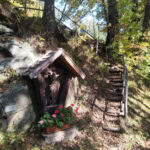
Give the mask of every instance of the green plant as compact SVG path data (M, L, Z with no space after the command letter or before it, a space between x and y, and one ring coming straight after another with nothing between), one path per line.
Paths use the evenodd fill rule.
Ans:
M70 124L68 125L72 124L73 120L75 116L72 106L73 106L74 106L74 104L70 104L73 105L68 107L67 108L62 106L63 105L59 105L59 106L52 115L47 112L42 116L44 117L41 117L39 122L38 123L38 127L41 128L45 128L50 127L50 128L54 126L54 125L59 128L61 128L65 125L63 124Z

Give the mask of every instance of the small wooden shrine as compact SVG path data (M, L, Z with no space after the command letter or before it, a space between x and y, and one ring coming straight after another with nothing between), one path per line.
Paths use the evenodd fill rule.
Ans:
M63 105L65 106L71 97L68 96L72 95L73 89L71 90L70 91L72 79L76 77L80 77L85 80L85 75L80 69L73 61L69 55L62 49L60 49L56 51L50 51L41 58L35 65L30 67L24 74L24 75L29 77L30 83L31 88L34 89L35 96L34 97L34 102L39 105L39 113L42 114L46 111L53 112L56 108L59 105Z

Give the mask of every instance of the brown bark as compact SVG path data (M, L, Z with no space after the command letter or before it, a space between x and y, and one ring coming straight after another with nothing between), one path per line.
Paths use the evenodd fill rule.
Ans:
M118 15L117 4L116 0L107 0L108 8L108 22L107 33L106 46L110 46L113 42L116 34L119 32L118 21L119 17Z
M56 47L56 40L55 35L56 37L56 32L58 32L58 31L55 19L55 9L54 4L55 0L45 0L45 4L44 9L43 18L44 26L46 34L46 39L49 40L51 48L52 47Z
M58 28L57 23L55 19L55 4L54 6L55 0L45 0L45 4L44 8L43 19L46 35L46 39L49 40L50 46L56 48L58 44L58 42L66 42L66 40L63 34L61 33L60 32Z
M56 26L55 15L55 11L54 4L55 0L45 0L45 4L44 9L43 19L44 23L45 31L51 35L55 35L54 34L56 31L57 27Z
M143 23L143 31L145 31L149 29L150 25L150 0L147 0L147 2L145 8L144 18Z
M45 111L45 108L44 108L47 104L47 99L45 93L46 84L45 80L41 74L39 74L37 78L38 78L39 86L40 95L41 99L41 105L42 103L41 107L42 115Z
M64 79L61 86L58 98L59 105L63 105L64 107L66 99L68 92L70 84L70 77L72 77L68 74L69 75L64 76Z

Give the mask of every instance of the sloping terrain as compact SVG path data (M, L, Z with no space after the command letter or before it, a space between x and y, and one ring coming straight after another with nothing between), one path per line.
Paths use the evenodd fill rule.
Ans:
M103 59L99 57L95 54L92 42L87 42L85 36L80 37L74 37L69 39L68 44L62 43L62 47L73 57L75 61L83 70L87 76L85 80L81 80L80 91L76 103L74 107L78 107L79 109L75 123L78 130L77 137L72 141L68 141L61 143L49 145L45 143L43 139L35 126L27 133L10 133L8 134L2 131L0 133L0 145L1 149L19 149L45 150L49 150L53 149L64 150L112 150L117 149L124 150L134 150L141 149L146 150L150 149L150 130L149 126L150 120L150 104L149 97L150 99L149 89L142 82L138 82L138 78L133 74L129 72L129 107L128 124L126 132L120 133L105 131L102 129L103 117L103 113L105 108L104 97L102 89L104 87L105 79L108 75L107 66L105 66ZM91 108L91 107L95 99L95 104L92 110Z
M129 106L128 123L127 127L126 132L118 133L106 131L102 130L103 119L103 115L105 108L105 102L103 90L105 87L105 82L108 75L108 69L104 62L104 57L98 56L95 52L94 46L94 42L85 35L81 35L83 36L69 37L67 43L59 43L59 46L64 48L71 56L74 60L84 72L87 76L85 80L80 80L80 91L78 96L74 107L79 109L75 123L78 130L77 137L72 141L67 141L62 143L47 145L41 135L36 126L36 125L31 128L28 133L7 133L3 131L0 131L0 149L5 150L30 150L28 149L37 150L102 150L144 150L150 150L150 130L149 126L150 122L150 93L149 84L142 79L132 72L129 72ZM26 37L16 40L25 40L29 42L36 47L37 53L44 53L49 47L48 43L44 39L42 35L41 36L42 28L39 32L40 19L35 20L33 25L29 32L22 30L24 26L20 24L21 30L27 33ZM3 91L7 90L7 87L2 87L1 85L0 90ZM4 38L1 36L0 42L3 42ZM32 21L29 18L29 25ZM8 20L4 17L5 22ZM23 34L18 31L18 34ZM95 105L93 106L95 100ZM11 39L13 38L11 35ZM13 82L12 80L9 82Z

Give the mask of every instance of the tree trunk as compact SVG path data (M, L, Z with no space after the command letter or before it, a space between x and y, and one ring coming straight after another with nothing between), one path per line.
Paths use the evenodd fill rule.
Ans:
M44 9L43 18L44 26L46 34L46 39L49 40L49 43L51 47L55 48L57 47L59 42L66 42L66 40L62 32L61 34L58 28L57 23L55 19L55 0L45 0L45 4Z
M54 5L55 0L45 0L44 12L43 16L45 31L48 32L50 34L54 34L56 30L55 14L55 10Z
M138 0L133 0L133 1L136 5L137 8L138 6Z
M107 31L106 46L108 47L112 45L116 34L119 32L118 21L119 20L118 13L117 4L116 0L107 0L108 8L108 24ZM112 51L112 49L107 49L109 50L108 52Z
M55 0L45 0L45 4L44 9L43 18L44 26L46 34L46 39L51 41L50 42L50 43L52 47L56 44L53 44L56 42L55 39L56 41L55 36L57 31L58 33L58 31L55 19L55 8L54 6Z
M149 29L150 25L150 0L147 0L147 2L145 8L144 18L143 23L143 31L145 31Z

